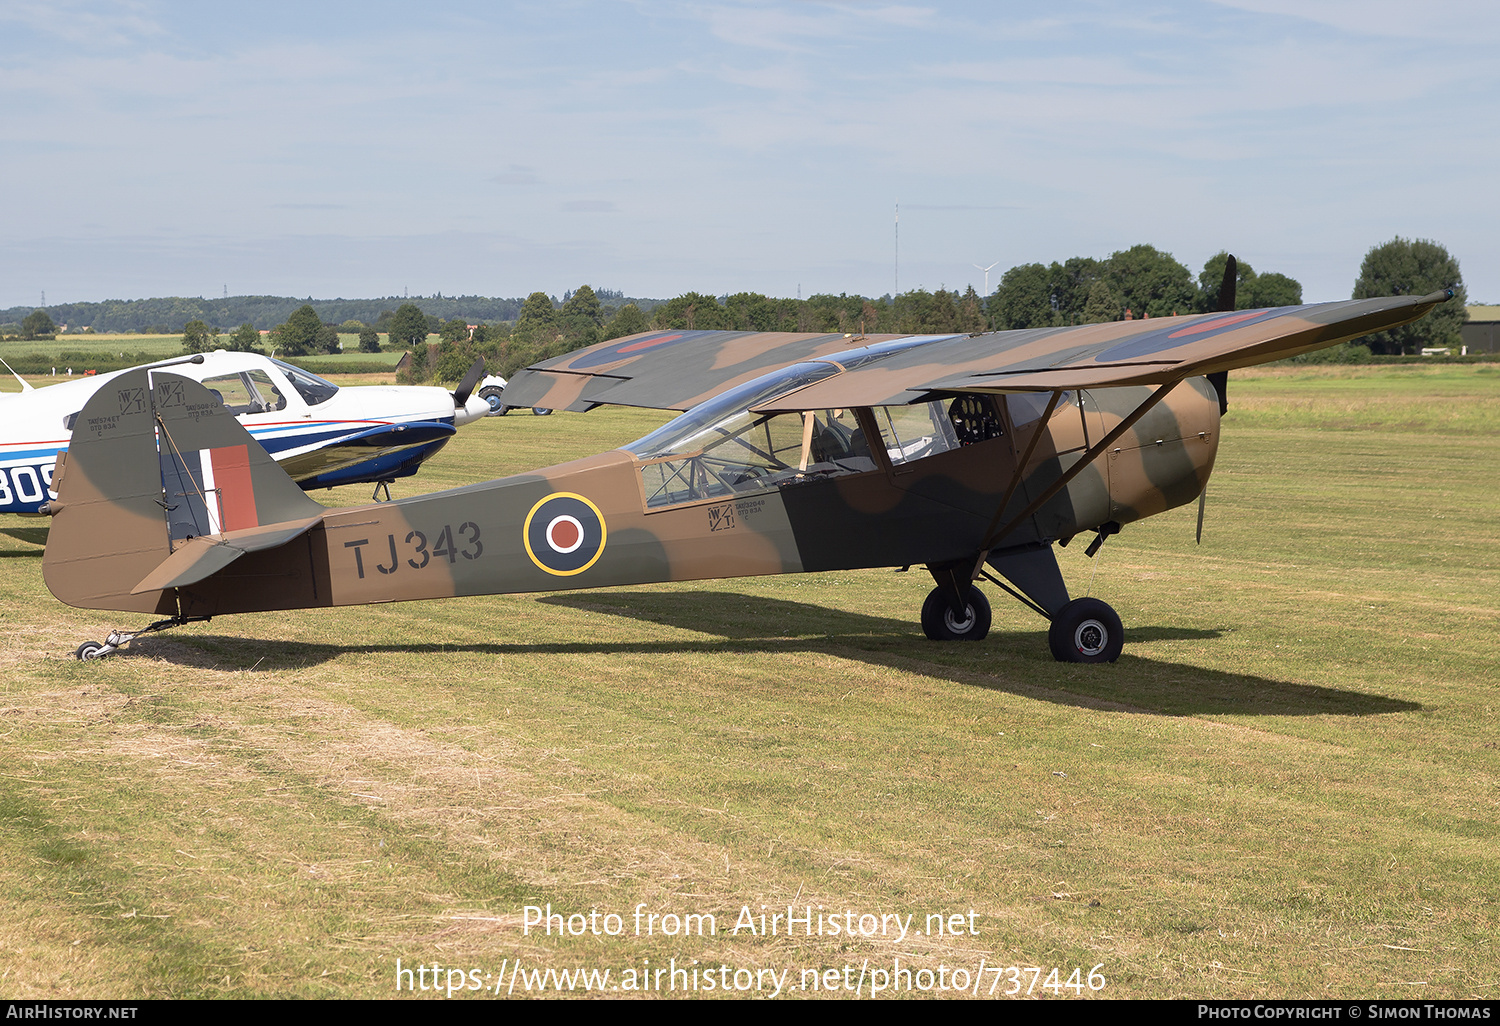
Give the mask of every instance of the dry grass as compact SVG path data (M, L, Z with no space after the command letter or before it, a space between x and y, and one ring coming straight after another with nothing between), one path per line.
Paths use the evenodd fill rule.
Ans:
M39 581L39 529L28 521L1 532L0 763L0 992L10 997L390 996L396 962L500 972L505 964L623 970L670 964L780 970L902 965L1104 967L1107 997L1493 997L1496 991L1497 644L1500 543L1493 534L1495 435L1428 430L1329 431L1261 423L1301 397L1299 380L1268 377L1231 387L1263 406L1232 415L1211 492L1205 545L1192 546L1193 509L1132 526L1091 564L1072 549L1063 559L1073 588L1114 602L1131 632L1126 656L1109 668L1053 664L1035 615L998 605L995 632L981 645L938 646L921 639L914 615L928 586L914 574L860 572L233 618L144 640L126 657L82 665L64 657L112 620L55 604ZM463 433L406 493L592 453L645 433L659 415L603 410L584 416L494 418ZM902 914L975 911L978 936L886 938L728 936L741 906ZM522 931L526 905L571 912L716 914L717 937L548 937ZM1380 387L1411 402L1406 379Z

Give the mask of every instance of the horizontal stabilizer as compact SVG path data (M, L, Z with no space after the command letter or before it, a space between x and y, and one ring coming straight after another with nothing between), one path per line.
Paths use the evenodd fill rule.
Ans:
M179 545L173 553L149 574L130 593L140 594L193 584L214 574L247 553L278 547L304 534L323 520L320 515L293 522L259 526L218 535L195 537Z

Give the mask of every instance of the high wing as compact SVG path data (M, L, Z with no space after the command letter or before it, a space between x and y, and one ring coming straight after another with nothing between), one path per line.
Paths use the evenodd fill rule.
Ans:
M833 363L841 371L755 407L760 412L900 405L960 392L1028 392L1167 383L1285 358L1412 322L1453 294L1443 291L1422 297L1396 297L976 335L864 336L727 332L652 332L603 343L524 369L506 387L506 403L584 410L603 403L682 410L779 367L806 361Z
M505 386L503 402L512 408L537 407L582 411L604 404L684 411L722 392L782 366L842 353L855 345L871 345L917 337L933 341L964 336L886 334L854 337L840 333L689 331L652 331L603 342L520 370Z

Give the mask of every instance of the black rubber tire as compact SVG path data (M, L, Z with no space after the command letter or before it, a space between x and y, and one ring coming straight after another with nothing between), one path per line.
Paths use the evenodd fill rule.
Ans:
M921 619L924 632L929 639L940 641L951 641L955 640L978 641L986 637L991 625L991 606L982 591L971 585L967 589L966 604L967 618L961 621L956 621L948 598L943 588L937 587L930 592L922 606Z
M532 408L533 415L538 416L547 416L551 415L553 411L551 408L537 407Z
M1115 662L1122 652L1124 637L1123 627L1118 614L1107 604L1095 598L1080 598L1069 603L1054 617L1048 633L1049 645L1054 658L1061 662L1090 663Z
M490 385L482 388L477 393L480 398L485 400L490 408L489 416L504 416L509 409L499 400L504 391L501 386Z
M105 646L99 642L90 641L82 644L75 651L75 658L81 661L101 659L105 657L103 650Z

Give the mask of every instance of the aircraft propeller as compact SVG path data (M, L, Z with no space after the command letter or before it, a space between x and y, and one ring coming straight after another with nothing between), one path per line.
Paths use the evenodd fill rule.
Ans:
M1228 255L1224 273L1218 293L1216 312L1234 312L1236 305L1237 275L1237 259L1232 255ZM1207 378L1218 394L1221 416L1227 412L1227 370L1208 374Z
M1233 312L1236 307L1237 277L1237 259L1232 255L1228 255L1224 273L1218 293L1217 312ZM1208 379L1215 389L1219 398L1221 416L1227 412L1227 371L1221 371L1208 375ZM1206 506L1206 484L1200 495L1196 534L1196 543L1201 544Z
M456 408L462 410L475 387L484 376L485 366L484 357L480 356L464 375L457 388L452 393Z

